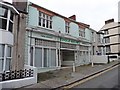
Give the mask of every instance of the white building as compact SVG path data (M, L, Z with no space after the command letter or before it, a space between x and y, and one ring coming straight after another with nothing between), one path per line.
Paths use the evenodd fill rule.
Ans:
M12 5L8 3L0 2L0 71L4 71L9 70L11 69L11 65L12 53L12 49L14 40L13 36L14 38L13 33L13 28L14 22L13 17L14 19L14 14L19 14L19 13Z

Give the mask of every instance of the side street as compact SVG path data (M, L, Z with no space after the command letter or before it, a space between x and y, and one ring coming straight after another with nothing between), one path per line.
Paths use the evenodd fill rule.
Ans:
M0 1L0 89L10 88L13 89L37 88L46 88L50 89L57 88L73 83L97 73L105 70L114 66L118 65L120 58L120 23L116 22L114 18L111 18L105 21L103 25L99 30L95 30L90 25L77 20L77 15L72 15L69 17L64 16L46 8L27 0L12 0L12 3L7 2L3 1Z

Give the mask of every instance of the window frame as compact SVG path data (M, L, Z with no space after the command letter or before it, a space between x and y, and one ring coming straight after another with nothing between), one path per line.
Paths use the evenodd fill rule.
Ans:
M12 33L13 31L14 17L14 13L9 9L2 6L0 6L1 10L3 9L7 9L6 10L7 15L5 17L1 15L0 14L1 24L2 22L2 20L6 20L5 28L3 28L2 24L1 27L0 29L8 31ZM11 26L10 24L11 22ZM11 17L11 15L12 15L12 16Z
M65 33L68 34L70 33L70 22L67 22L66 20L65 25Z
M51 16L40 11L39 12L39 20L38 25L45 28L52 29L53 28L52 24L53 20L52 22L52 16Z
M3 60L2 69L0 70L5 71L3 70L7 71L11 69L12 56L12 45L0 44L1 45L3 45L5 47L1 50L3 50L4 55L0 56L0 60ZM7 69L6 67L8 66L6 66L8 58L10 61L9 60L10 63L8 67L10 68ZM8 56L8 47L10 47L10 56Z
M85 29L79 28L79 36L81 37L85 37Z

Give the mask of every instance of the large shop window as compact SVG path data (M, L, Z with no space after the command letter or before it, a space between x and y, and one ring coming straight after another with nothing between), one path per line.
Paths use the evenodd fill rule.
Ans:
M39 25L46 28L52 29L52 16L47 15L47 14L40 12L39 13Z
M36 46L35 51L35 67L52 67L56 66L56 49L43 48L43 50L42 52L42 48L37 48Z

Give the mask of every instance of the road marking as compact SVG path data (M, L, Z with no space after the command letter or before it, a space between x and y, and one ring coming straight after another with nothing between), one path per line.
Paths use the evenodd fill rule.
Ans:
M81 84L94 78L99 76L104 73L109 71L119 66L120 65L117 65L113 67L106 70L102 72L92 76L85 79L81 81L79 81L67 86L64 86L63 89L66 90L76 86Z

